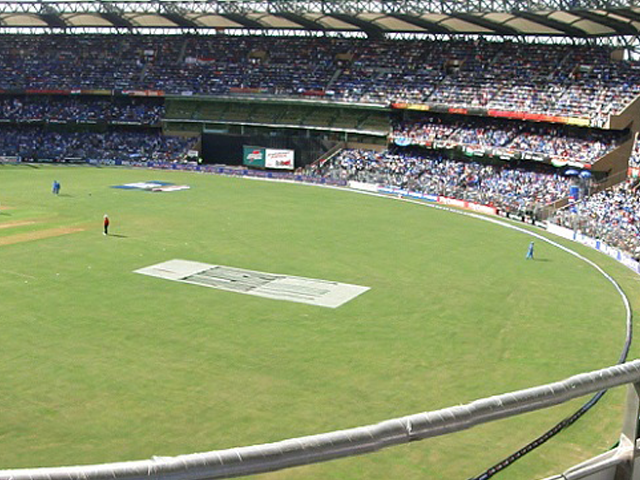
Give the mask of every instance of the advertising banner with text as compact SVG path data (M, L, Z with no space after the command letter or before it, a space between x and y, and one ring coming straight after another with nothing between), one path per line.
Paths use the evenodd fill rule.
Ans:
M294 170L294 150L274 149L265 149L265 168L283 169Z

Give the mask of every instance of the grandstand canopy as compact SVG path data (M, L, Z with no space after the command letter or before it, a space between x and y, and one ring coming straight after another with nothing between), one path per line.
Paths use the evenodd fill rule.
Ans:
M70 1L24 0L17 2L0 2L0 28L95 29L184 29L227 32L237 30L321 32L345 32L376 38L391 34L460 34L514 36L558 36L584 38L615 36L635 36L640 34L640 5L636 5L636 0L544 0L534 2L530 0L422 0L308 0L217 0L160 0L154 1L118 0L74 0Z

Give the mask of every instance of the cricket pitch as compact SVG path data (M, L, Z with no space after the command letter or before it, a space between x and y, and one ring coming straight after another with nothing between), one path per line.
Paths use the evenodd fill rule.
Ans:
M370 289L368 287L323 280L278 274L267 273L230 267L176 259L139 269L133 272L155 277L240 293L274 299L283 300L331 308L337 308Z

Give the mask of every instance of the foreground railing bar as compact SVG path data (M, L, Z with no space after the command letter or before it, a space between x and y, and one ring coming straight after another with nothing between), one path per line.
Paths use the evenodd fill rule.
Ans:
M553 406L598 391L630 383L640 382L640 360L635 360L627 363L573 376L562 381L477 400L465 405L411 415L381 422L373 425L291 439L273 443L171 457L156 457L146 460L97 465L11 470L0 471L0 480L101 480L114 479L131 480L152 478L166 480L198 480L228 478L271 471L296 466L320 462L347 456L371 452L395 445L442 435L467 429L483 423Z

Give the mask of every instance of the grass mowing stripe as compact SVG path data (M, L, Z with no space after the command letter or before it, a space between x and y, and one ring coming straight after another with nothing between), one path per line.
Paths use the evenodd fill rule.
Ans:
M0 229L6 229L19 227L28 225L32 225L36 223L35 221L15 221L17 222L4 223L0 223Z
M52 228L32 231L30 232L0 237L0 246L33 241L80 232L85 230L84 228L76 227L58 227L56 228Z

